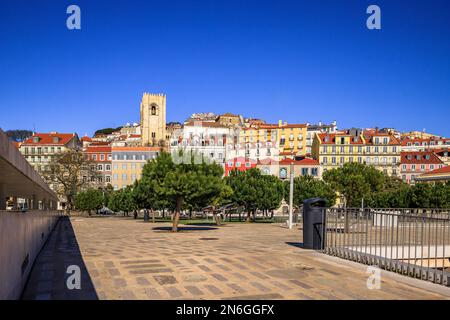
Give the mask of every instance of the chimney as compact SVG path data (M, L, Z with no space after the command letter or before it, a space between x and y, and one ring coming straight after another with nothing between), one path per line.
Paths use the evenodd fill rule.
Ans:
M281 127L282 125L282 120L279 120L278 122L278 126Z

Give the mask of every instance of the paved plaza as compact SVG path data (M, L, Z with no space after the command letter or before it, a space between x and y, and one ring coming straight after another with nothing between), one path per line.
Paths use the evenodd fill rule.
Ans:
M170 224L145 222L131 218L107 217L74 217L61 219L36 262L23 296L24 299L267 299L450 299L450 288L383 271L380 290L368 290L366 266L328 256L314 251L302 249L299 245L302 240L299 228L289 230L278 224L253 223L231 223L220 226L199 225L181 226L181 232L176 234L169 232ZM66 270L69 265L78 265L81 270L81 290L68 290L66 284L67 275Z

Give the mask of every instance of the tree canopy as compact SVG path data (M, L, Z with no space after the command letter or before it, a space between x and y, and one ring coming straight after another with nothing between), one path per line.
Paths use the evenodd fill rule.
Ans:
M335 169L324 172L323 176L323 180L331 186L335 190L345 197L345 202L346 206L358 207L362 204L362 199L369 199L373 193L383 190L386 184L387 178L385 174L374 167L363 164L353 162L344 164L343 166Z
M231 199L235 205L244 207L244 208L247 213L247 221L250 221L250 215L258 209L261 210L273 210L279 207L284 196L284 187L282 181L275 176L267 175L263 175L259 169L255 168L244 171L233 170L226 179L226 183L230 186L233 191Z
M326 200L328 206L332 206L335 204L337 195L334 189L328 184L321 180L316 179L311 176L302 176L294 178L294 182L293 203L295 207L301 207L306 199L319 197ZM289 195L289 183L286 183L286 194ZM286 201L288 198L286 196Z
M98 210L102 208L104 204L104 199L103 192L98 189L89 188L87 190L77 193L74 199L75 206L78 210L87 211L90 216L92 210Z

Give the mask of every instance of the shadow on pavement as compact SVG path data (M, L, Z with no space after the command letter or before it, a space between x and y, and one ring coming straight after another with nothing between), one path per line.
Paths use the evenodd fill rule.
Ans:
M178 228L178 232L189 231L203 231L214 230L219 229L216 227L211 227L205 226L207 227L199 226L179 226ZM162 227L157 227L151 228L156 231L160 231L171 232L172 228L171 226L166 226Z
M300 242L286 242L286 244L296 247L300 248L304 248L304 244Z
M22 299L27 300L97 300L98 296L95 289L82 257L78 243L69 217L62 217L59 221L37 258L34 264L27 283L22 294ZM73 280L76 276L76 272L72 271L67 274L68 266L75 266L79 268L80 289L75 288L70 290L67 285L67 279ZM74 284L74 281L69 282Z

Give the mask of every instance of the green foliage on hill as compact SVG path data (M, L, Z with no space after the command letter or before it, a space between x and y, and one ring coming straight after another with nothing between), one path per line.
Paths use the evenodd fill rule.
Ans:
M118 131L123 128L122 127L121 125L120 127L114 128L106 128L97 130L94 134L94 136L97 135L103 134L107 135L112 133L113 132Z

